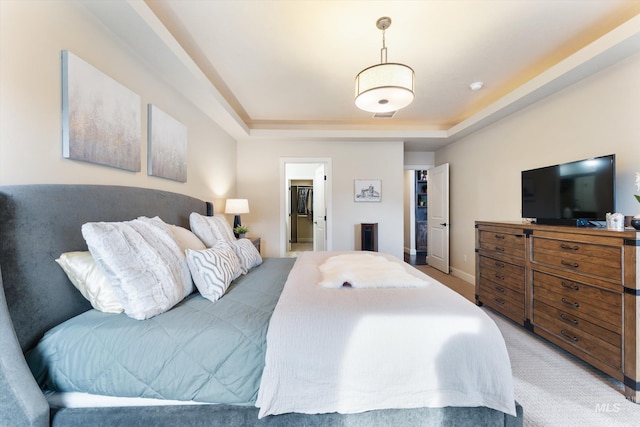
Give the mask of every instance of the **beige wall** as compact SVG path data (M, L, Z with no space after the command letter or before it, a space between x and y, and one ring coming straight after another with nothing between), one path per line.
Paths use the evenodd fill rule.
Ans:
M522 170L612 153L616 155L617 181L616 191L617 211L627 215L640 213L640 207L633 197L635 172L640 170L640 54L637 54L568 88L436 152L436 164L450 163L451 250L451 267L463 276L470 277L474 275L474 220L520 220L520 174Z
M284 235L280 202L281 188L281 158L331 158L331 213L332 233L328 238L334 250L351 250L360 248L359 223L379 223L379 250L401 258L403 253L403 146L398 143L338 143L316 142L272 142L255 141L238 143L238 196L250 199L251 213L243 216L243 222L251 225L252 234L262 236L262 255L273 257L283 253ZM382 179L382 201L378 203L354 203L354 179Z
M126 185L160 189L187 194L216 202L216 210L223 209L222 200L236 192L236 142L187 100L170 88L154 70L148 68L111 34L80 7L69 2L53 1L2 1L0 8L0 185L38 183L77 183ZM140 95L142 116L141 172L136 173L62 158L61 125L61 50L70 51ZM188 130L188 180L184 183L148 176L146 172L146 106L150 102L185 124Z

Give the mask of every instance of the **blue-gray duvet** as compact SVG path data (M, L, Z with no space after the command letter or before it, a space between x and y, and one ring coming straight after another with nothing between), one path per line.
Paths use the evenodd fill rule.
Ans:
M72 391L123 397L141 397L245 405L255 403L264 365L268 324L295 258L268 258L248 274L237 279L222 298L214 303L195 293L167 312L143 321L132 319L123 314L109 314L91 310L75 317L50 330L27 356L28 364L42 389L58 391Z

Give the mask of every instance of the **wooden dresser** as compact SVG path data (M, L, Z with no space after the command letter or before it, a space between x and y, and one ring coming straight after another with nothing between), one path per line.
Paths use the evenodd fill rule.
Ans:
M600 229L541 225L511 222L489 222L477 221L476 226L476 300L479 305L486 305L624 383L626 398L640 403L640 252L640 233L631 229L621 232Z

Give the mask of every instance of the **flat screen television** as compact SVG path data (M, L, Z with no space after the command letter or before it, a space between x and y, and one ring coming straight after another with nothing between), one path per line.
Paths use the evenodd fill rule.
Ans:
M538 224L572 225L584 226L593 225L602 225L601 221L605 221L607 212L615 212L615 154L588 159L522 171L521 175L522 191L522 217L534 219Z

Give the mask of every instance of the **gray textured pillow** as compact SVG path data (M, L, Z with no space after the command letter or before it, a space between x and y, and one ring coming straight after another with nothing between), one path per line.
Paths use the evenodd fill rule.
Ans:
M224 240L228 242L235 242L236 238L232 228L228 221L222 216L215 216L211 217L204 217L210 219L218 228L219 232Z
M82 234L96 263L102 268L113 287L114 292L124 307L125 314L135 319L141 320L149 318L168 310L193 291L193 286L186 261L183 253L166 224L159 218L141 218L125 222L107 222L87 223L82 226Z
M222 216L215 216L211 217L192 212L189 218L191 231L208 247L212 247L219 241L225 241L230 243L236 240L230 225Z
M219 241L212 247L208 249L198 251L187 249L187 261L191 274L196 285L202 296L214 302L218 300L226 291L231 282L239 276L242 272L239 261L233 249L230 244L224 241Z
M244 239L239 239L232 243L232 246L239 260L242 272L242 274L246 274L251 269L261 264L263 262L260 254L250 239L242 238Z

